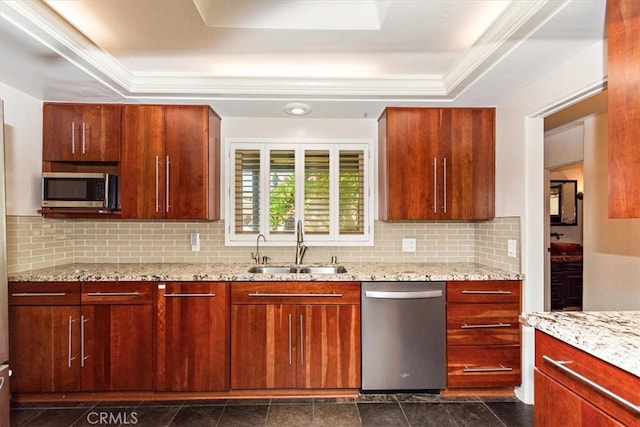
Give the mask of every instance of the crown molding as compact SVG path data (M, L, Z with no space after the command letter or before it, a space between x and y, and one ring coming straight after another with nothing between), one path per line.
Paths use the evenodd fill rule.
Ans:
M3 0L0 12L3 19L8 21L124 98L175 98L238 99L253 98L272 99L280 97L311 97L323 99L438 100L452 100L498 63L512 49L527 38L541 25L563 8L570 0L557 1L541 0L523 2L514 0L492 25L445 75L436 75L372 78L319 78L225 77L197 74L175 74L133 73L127 69L115 58L98 47L43 2L28 2L12 0Z

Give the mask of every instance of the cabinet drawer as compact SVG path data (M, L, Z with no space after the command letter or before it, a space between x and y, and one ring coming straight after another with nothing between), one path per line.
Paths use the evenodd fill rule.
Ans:
M451 388L460 387L502 387L519 385L521 383L520 346L514 345L510 346L448 346L447 386Z
M360 282L245 282L243 283L232 283L231 304L356 304L360 303Z
M81 300L82 304L152 304L153 300L153 283L149 282L84 282L82 286Z
M24 305L80 305L80 284L77 282L14 282L9 284L9 305L13 306Z
M447 302L476 303L520 303L520 281L510 281L494 280L492 281L453 281L447 282Z
M640 379L633 375L546 334L536 330L535 335L535 367L540 371L620 421L627 425L640 425L640 395L638 391L640 387ZM634 411L610 395L606 391L625 400L636 407Z
M519 304L450 304L447 308L447 345L490 345L494 344L511 345L520 343Z

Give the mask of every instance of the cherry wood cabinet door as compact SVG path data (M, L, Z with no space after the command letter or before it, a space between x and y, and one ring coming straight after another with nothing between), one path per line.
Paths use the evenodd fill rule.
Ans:
M231 318L232 326L231 367L231 389L265 389L296 388L297 384L296 378L297 342L297 337L295 321L296 310L293 304L282 305L274 304L233 304Z
M631 0L607 0L607 18L608 110L608 164L609 216L613 218L640 218L640 166L640 146L637 141L640 130L640 59L640 2Z
M625 425L620 423L595 407L581 397L535 368L534 373L534 402L534 424L538 427L555 427L559 426L568 427L615 427Z
M121 110L119 105L81 104L43 104L43 161L105 162L118 162L120 157Z
M25 393L30 392L38 393L79 391L80 381L80 306L9 306L9 320L10 357L13 374L11 381L11 388L13 392Z
M440 155L438 160L442 169L442 183L438 186L441 210L438 219L466 220L489 219L494 218L495 194L495 108L449 108L441 110Z
M297 307L296 314L296 323L300 345L296 360L297 370L297 382L299 388L360 388L360 310L358 305L302 305Z
M440 109L392 108L387 108L379 122L379 195L380 199L379 214L381 220L413 220L437 218L437 202L436 182L439 130Z
M159 391L221 391L228 390L230 386L229 372L230 358L230 328L229 285L225 283L167 283L165 289L158 289L157 299L157 336L156 343L157 373L155 389Z
M165 204L165 186L164 175L165 165L163 135L163 107L147 105L124 105L122 109L122 148L121 173L119 184L119 188L121 196L121 218L147 219L164 218Z
M164 106L165 169L167 192L166 217L174 219L208 219L208 201L210 197L219 197L219 194L209 194L209 128L209 108L200 106Z

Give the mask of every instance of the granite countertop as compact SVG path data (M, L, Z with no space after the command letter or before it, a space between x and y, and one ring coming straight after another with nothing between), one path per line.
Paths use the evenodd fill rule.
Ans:
M640 378L640 311L587 311L585 312L547 312L525 313L521 314L520 321L524 325L533 327L564 342L634 375Z
M31 281L35 282L50 281L429 281L468 280L523 280L523 275L481 265L474 263L351 263L339 264L346 268L347 273L335 274L263 274L247 273L252 264L242 263L162 263L122 264L104 263L90 264L79 263L9 274L9 281Z

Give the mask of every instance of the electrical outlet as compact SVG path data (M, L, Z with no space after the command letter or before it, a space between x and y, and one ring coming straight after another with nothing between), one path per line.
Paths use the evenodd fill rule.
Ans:
M416 251L416 238L409 238L407 237L402 239L402 251L405 252L411 252L415 253Z
M193 232L190 237L191 245L191 250L194 251L200 251L200 237L198 232Z
M517 256L517 241L514 239L508 239L507 242L507 253L508 257L516 258Z

